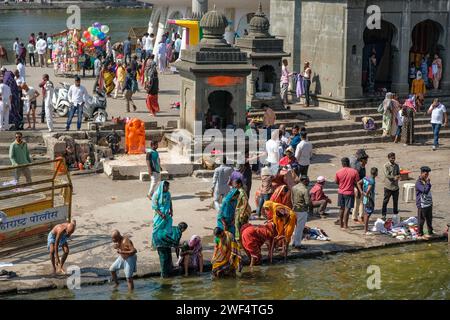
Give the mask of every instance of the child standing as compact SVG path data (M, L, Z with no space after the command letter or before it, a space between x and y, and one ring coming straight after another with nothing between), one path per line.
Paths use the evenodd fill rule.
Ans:
M397 120L397 130L395 136L394 143L398 143L401 139L402 126L403 126L404 121L404 117L403 115L405 111L403 110L407 107L401 107L396 116Z
M364 216L364 231L367 236L371 234L368 230L368 225L371 214L374 212L375 200L375 180L378 175L378 169L374 166L371 170L371 177L365 177L358 182L358 188L363 196Z

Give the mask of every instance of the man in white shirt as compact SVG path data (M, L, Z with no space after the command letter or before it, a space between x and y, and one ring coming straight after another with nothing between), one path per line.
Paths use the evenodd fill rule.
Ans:
M141 57L141 61L145 60L147 56L146 53L146 40L148 36L148 33L146 33L142 36L141 43L142 52Z
M157 50L158 68L160 73L162 73L165 71L166 65L166 58L167 51L166 44L162 39L161 41L158 45Z
M279 130L277 129L271 132L271 139L269 139L266 143L267 162L270 164L270 170L272 175L275 176L278 174L279 164Z
M38 54L38 58L40 67L43 67L45 63L46 68L47 66L47 62L45 58L45 56L47 48L47 41L42 38L41 38L37 41L36 46L36 50Z
M295 156L299 164L299 174L307 176L313 149L312 145L307 139L307 133L304 131L300 134L301 138L301 142L297 145L295 152Z
M0 77L0 131L5 131L9 129L9 111L10 109L12 96L11 95L11 90L9 86L3 83L3 78Z
M181 47L182 43L182 40L179 34L176 34L175 38L176 38L174 45L174 56L175 60L178 60L180 56Z
M154 35L153 33L151 34L145 38L144 47L145 52L146 50L146 57L148 57L153 53L154 45Z
M433 102L429 108L427 113L431 115L431 123L433 131L434 139L432 150L435 151L439 146L439 136L440 130L442 126L448 126L448 117L446 107L440 102L438 98L434 98Z
M24 82L26 82L25 73L25 67L21 60L20 59L16 59L16 67L19 72L19 78Z
M88 94L86 88L80 84L81 82L80 78L77 75L75 78L75 84L70 86L68 93L68 99L71 104L71 108L68 117L66 127L66 131L69 131L71 123L76 112L77 114L77 130L80 131L81 127L83 115L83 108L88 98Z
M15 57L18 58L19 56L19 38L15 38L15 41L13 45L13 50L15 54Z

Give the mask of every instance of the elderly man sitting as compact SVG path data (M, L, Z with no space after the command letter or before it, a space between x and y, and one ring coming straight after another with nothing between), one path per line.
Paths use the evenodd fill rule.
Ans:
M323 217L327 215L325 211L326 211L327 205L331 203L331 199L327 198L329 197L324 194L323 188L325 184L326 180L324 176L319 176L315 185L311 188L310 192L310 196L312 204L312 208L310 209L319 208L319 214L322 218Z

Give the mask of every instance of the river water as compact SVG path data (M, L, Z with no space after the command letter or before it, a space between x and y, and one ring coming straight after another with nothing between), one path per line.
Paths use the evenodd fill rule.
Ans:
M446 299L450 299L450 259L447 242L405 245L400 247L332 255L325 258L296 260L286 263L279 263L269 266L257 266L252 272L248 267L244 267L242 274L233 279L211 280L208 272L201 276L179 277L169 279L149 278L135 281L135 292L131 294L127 293L126 285L123 281L118 290L113 290L110 285L89 286L76 290L61 289L51 291L5 297L0 299L74 299L79 300L156 299ZM380 289L369 289L367 283L377 286L375 282L369 277L374 275L373 271L368 273L368 266L380 267Z
M0 43L8 49L8 55L11 61L14 40L17 36L26 46L30 34L34 32L36 34L41 31L50 34L59 32L66 29L67 21L70 15L66 13L66 10L59 9L57 10L18 10L4 11L0 10ZM84 29L96 22L108 25L110 29L109 35L111 35L113 43L119 41L125 40L131 27L147 27L151 13L151 9L147 8L130 9L124 8L116 8L104 9L81 9L81 26Z

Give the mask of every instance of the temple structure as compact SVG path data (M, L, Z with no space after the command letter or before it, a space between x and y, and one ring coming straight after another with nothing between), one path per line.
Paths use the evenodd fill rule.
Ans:
M226 42L223 35L228 24L226 16L215 9L206 13L199 22L203 32L203 38L197 46L182 51L182 58L175 65L181 76L181 89L180 128L185 129L195 136L201 136L204 130L209 129L244 128L246 124L246 99L247 85L246 78L254 68L248 62L246 53ZM201 123L201 128L195 125Z
M249 63L257 68L247 78L247 103L251 110L260 109L263 104L267 104L273 109L283 109L283 103L280 94L280 81L282 65L282 58L291 55L283 51L283 40L269 34L270 23L262 9L262 4L249 22L249 34L243 37L236 39L235 45L248 54Z

